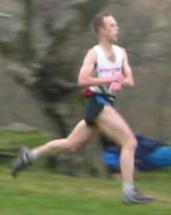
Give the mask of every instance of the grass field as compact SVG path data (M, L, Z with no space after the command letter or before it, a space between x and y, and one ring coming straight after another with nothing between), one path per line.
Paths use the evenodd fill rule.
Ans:
M115 215L113 214L122 215L165 215L171 215L171 174L164 171L155 173L149 173L142 176L138 176L137 180L137 184L140 185L142 189L156 197L157 201L148 205L131 205L127 206L122 204L120 200L120 185L119 180L112 180L82 177L76 178L48 173L47 170L29 171L22 173L18 179L14 180L10 177L8 168L2 167L0 169L0 215L88 215Z

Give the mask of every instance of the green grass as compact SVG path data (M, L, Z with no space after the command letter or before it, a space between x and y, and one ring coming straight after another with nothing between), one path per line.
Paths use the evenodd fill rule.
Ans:
M140 185L142 189L156 197L157 201L148 205L133 205L127 206L122 204L120 200L121 200L120 184L119 180L110 180L95 178L89 178L85 177L79 178L68 177L49 173L45 170L32 171L30 170L21 174L17 180L14 180L10 177L8 168L0 167L0 215L88 215L125 215L167 215L171 215L171 174L165 171L154 173L143 174L137 178L137 184Z
M16 180L12 179L9 174L9 165L12 162L10 158L2 167L2 162L1 160L0 175L0 215L88 215L135 215L171 215L171 170L170 168L160 171L139 175L136 180L138 185L144 190L157 198L157 201L148 205L134 205L126 206L121 203L121 193L119 180L109 180L97 178L90 178L86 177L76 178L48 173L46 169L41 169L36 166L30 170L24 173ZM22 144L26 145L30 147L34 147L47 141L49 137L41 131L35 129L35 130L27 132L12 132L5 128L0 128L0 151L15 151L19 149Z
M22 145L26 145L30 147L34 147L41 144L45 143L48 139L49 138L47 134L44 134L46 133L42 131L37 129L31 131L21 132L17 132L11 131L8 129L0 127L0 150L2 150L9 151L7 150L13 151L18 150Z

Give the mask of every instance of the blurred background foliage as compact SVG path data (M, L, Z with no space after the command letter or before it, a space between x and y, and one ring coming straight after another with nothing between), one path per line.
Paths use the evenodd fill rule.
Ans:
M95 3L90 0L67 0L63 1L57 0L1 0L0 9L0 118L1 133L0 148L5 153L3 148L10 149L7 145L12 143L11 151L16 150L23 144L33 146L44 143L51 138L65 136L83 115L85 102L76 84L77 76L83 57L88 49L96 43L96 38L91 29L91 21L95 14L100 11L108 11L114 14L120 25L120 37L118 44L126 48L132 65L136 81L136 88L130 90L126 90L118 96L118 103L117 107L127 120L135 132L143 133L145 135L169 141L170 137L171 99L171 74L170 70L171 42L170 38L171 0L162 1L156 0L97 0ZM61 156L63 160L68 160L79 168L81 162L85 163L91 173L97 174L98 164L97 159L99 156L99 148L98 144L84 146L76 160L74 155ZM21 134L25 128L32 127L37 129L38 133L28 131L29 134L16 136L16 131L10 130L12 126L21 129ZM87 162L87 157L91 152L93 156L91 162ZM49 163L54 165L54 158L50 158ZM4 146L4 142L9 144Z

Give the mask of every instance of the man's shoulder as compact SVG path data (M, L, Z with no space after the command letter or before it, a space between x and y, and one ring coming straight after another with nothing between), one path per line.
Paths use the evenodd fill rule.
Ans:
M84 58L84 61L88 61L87 60L92 62L96 62L97 58L97 54L93 46L92 48L90 48L88 49L86 54Z
M92 57L97 57L97 49L98 45L94 45L93 47L89 48L88 52L87 50L87 55L91 56Z
M119 45L114 44L113 47L117 48L123 51L125 51L125 48Z
M89 49L89 50L95 54L95 52L96 54L99 48L99 45L97 44L96 44Z
M125 48L121 46L117 45L113 45L113 47L119 51L122 55L122 56L126 57L124 56L127 56L127 52Z

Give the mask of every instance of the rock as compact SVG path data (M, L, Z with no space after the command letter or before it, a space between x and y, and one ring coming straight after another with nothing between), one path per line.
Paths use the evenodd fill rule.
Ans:
M10 123L7 127L10 131L15 132L20 132L18 133L23 132L29 132L37 130L35 127L22 123L17 122L14 122Z
M27 86L29 86L35 83L36 79L33 75L33 69L31 68L29 68L21 64L17 63L10 63L7 67L7 72L17 80L21 82L23 82L21 83Z

